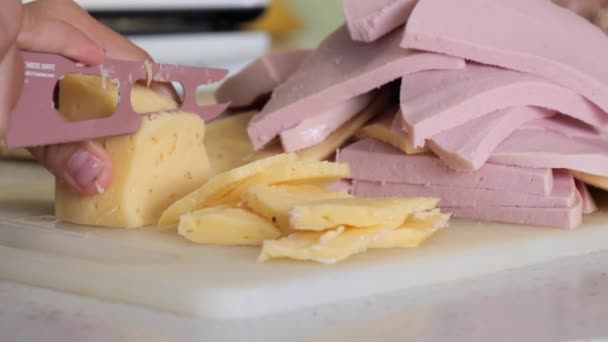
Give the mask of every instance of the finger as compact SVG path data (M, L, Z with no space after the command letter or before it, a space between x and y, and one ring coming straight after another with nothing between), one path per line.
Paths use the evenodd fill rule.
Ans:
M11 111L19 97L23 80L23 65L18 50L15 46L15 41L21 25L22 11L21 2L17 0L8 0L3 2L0 12L0 139L5 135L8 125L8 118Z
M45 18L37 19L39 16L37 11L27 11L24 20L24 27L19 35L18 42L22 49L36 51L60 54L87 64L98 64L104 61L104 49L96 42L83 33L77 28L61 20ZM150 56L144 51L138 48L134 45L118 52L114 46L109 50L113 53L112 58L118 58L134 60L151 60ZM179 102L179 97L176 92L170 84L154 83L150 86L158 92ZM126 39L119 36L121 38L108 37L112 39L126 41ZM64 39L51 39L54 37L67 37ZM110 30L113 35L115 33ZM104 31L109 29L105 28Z
M41 17L27 11L24 16L22 28L17 38L18 44L23 50L51 53L59 54L86 64L101 64L104 59L105 53L102 47L97 44L75 27L63 21Z
M9 115L19 98L22 88L24 75L23 64L19 50L13 45L0 61L0 138L5 135L8 127Z
M20 96L22 88L24 75L23 64L19 51L14 45L0 62L0 137L4 137L8 128L9 116L13 108L17 102Z
M46 1L36 1L24 5L26 15L32 19L46 18L61 22L69 22L70 25L79 31L85 33L88 38L106 51L106 54L112 58L131 60L147 60L151 57L143 50L124 37L98 21L82 8L75 1L59 0L48 0Z
M111 160L105 151L99 144L90 142L75 143L45 146L30 149L31 154L62 182L66 184L75 192L85 195L93 195L102 192L110 184L112 176Z
M8 0L3 2L2 9L0 12L0 62L8 52L11 46L13 45L19 31L21 25L22 11L20 1L16 0Z
M73 1L55 0L51 0L44 2L35 2L25 5L28 11L36 14L41 13L57 20L64 21L69 17L70 19L70 24L82 32L86 32L86 35L99 46L105 50L106 56L110 58L139 61L143 61L147 60L153 62L153 58L144 50L121 35L95 19ZM172 84L153 82L150 87L159 93L170 98L179 103L180 99Z

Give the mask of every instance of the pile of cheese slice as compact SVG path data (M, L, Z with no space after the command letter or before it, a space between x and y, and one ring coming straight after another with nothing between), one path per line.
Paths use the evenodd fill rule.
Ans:
M330 185L343 178L349 177L349 167L345 164L322 161L302 161L294 154L278 154L214 176L203 186L170 206L161 216L160 225L166 226L177 224L179 234L196 243L222 245L262 246L259 261L282 258L333 264L372 248L409 248L418 246L439 230L447 226L450 215L441 213L436 207L438 199L430 198L399 198L365 199L354 197L344 192L329 190Z

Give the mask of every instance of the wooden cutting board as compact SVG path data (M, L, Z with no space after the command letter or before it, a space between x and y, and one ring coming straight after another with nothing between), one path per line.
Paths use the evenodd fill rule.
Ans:
M136 230L123 230L82 227L56 222L52 216L53 187L51 178L42 170L29 163L1 162L0 167L0 278L77 294L203 317L219 319L235 319L259 316L403 289L451 281L544 262L557 258L608 250L608 213L602 212L586 217L583 228L570 231L454 221L450 228L439 234L420 248L407 250L374 250L334 266L283 261L260 264L256 262L259 248L201 246L192 244L170 231L164 231L154 227Z

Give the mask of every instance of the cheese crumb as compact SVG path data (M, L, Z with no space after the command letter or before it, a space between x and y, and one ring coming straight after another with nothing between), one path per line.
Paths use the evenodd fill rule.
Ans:
M109 76L109 75L108 71L103 68L103 66L99 66L100 73L101 77L101 81L102 89L106 90L107 88L106 81Z
M147 59L145 62L144 60L144 65L146 76L146 84L149 88L153 79L152 69L152 65Z
M101 186L97 180L95 182L95 186L97 191L99 194L103 194L105 191L105 189Z

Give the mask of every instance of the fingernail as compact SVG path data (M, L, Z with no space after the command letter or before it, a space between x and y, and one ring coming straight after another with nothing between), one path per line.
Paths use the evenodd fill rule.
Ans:
M81 188L87 188L94 184L103 171L103 163L93 155L86 151L78 151L73 154L68 163L68 171L74 182Z

